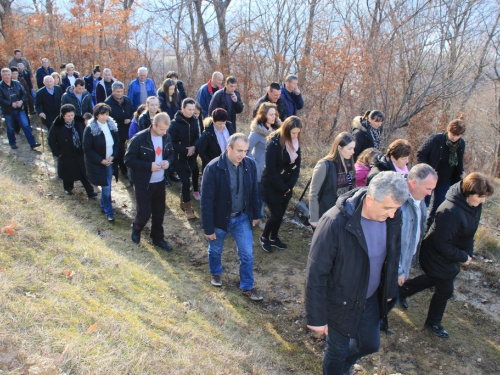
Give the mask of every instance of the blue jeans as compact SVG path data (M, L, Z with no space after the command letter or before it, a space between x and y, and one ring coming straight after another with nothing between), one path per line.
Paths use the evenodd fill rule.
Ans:
M253 240L251 224L246 213L230 219L230 221L227 232L219 228L215 228L216 240L209 240L208 255L210 273L213 275L221 275L223 268L222 269L221 259L225 237L230 233L236 243L238 253L240 261L239 267L240 279L240 288L243 290L249 290L253 288L254 281L253 272Z
M111 186L113 175L113 165L109 165L111 166L106 167L107 179L108 186L101 186L101 207L104 212L107 216L113 215L114 212L111 200Z
M445 201L446 194L450 187L450 182L440 183L438 182L433 192L433 200L431 210L428 217L427 222L427 226L430 227L434 220L436 212L441 203ZM425 201L427 207L430 205L431 196L426 196Z
M15 126L14 119L18 123L23 131L30 146L33 146L36 142L28 122L28 119L24 110L17 108L16 109L12 108L9 114L4 114L7 130L7 135L10 146L15 146L16 142L14 126Z
M379 325L380 319L378 297L376 292L374 295L367 299L365 305L356 337L352 339L343 335L329 326L327 341L327 349L324 357L323 366L323 375L342 375L348 373L350 369L355 362L362 357L378 351L380 346L380 329Z

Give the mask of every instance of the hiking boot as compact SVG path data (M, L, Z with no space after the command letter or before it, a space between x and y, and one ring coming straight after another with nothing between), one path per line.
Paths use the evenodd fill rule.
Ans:
M271 253L273 252L271 242L269 239L265 238L262 236L261 235L259 239L261 244L261 245L264 251L269 252L267 253Z
M218 287L220 287L222 286L221 275L211 275L211 285Z
M277 238L274 240L270 239L271 246L276 247L279 249L287 249L287 245L284 243L278 238Z
M242 293L253 301L261 301L263 300L263 296L260 295L255 288L253 288L249 290L243 290Z

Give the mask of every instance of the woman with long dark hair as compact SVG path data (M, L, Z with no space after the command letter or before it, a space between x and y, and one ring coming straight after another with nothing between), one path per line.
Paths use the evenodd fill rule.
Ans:
M169 116L172 121L176 113L181 107L181 101L179 93L176 85L172 79L166 79L163 83L161 88L158 91L158 97L161 111L166 112Z
M341 132L335 139L328 155L318 162L313 171L312 179L309 194L309 202L310 224L314 229L318 221L325 212L334 206L339 196L353 189L356 185L356 172L353 158L355 143L353 136L346 132Z
M380 150L382 138L382 125L385 118L383 113L378 110L373 110L371 111L366 111L364 115L355 117L352 124L352 133L356 143L354 155L354 160L356 161L361 152L368 148L372 147Z
M434 286L435 290L429 308L425 327L440 338L448 338L449 334L443 327L441 323L448 300L452 297L454 288L454 280L460 271L460 264L468 265L472 259L474 248L474 236L477 230L480 220L482 208L485 198L492 195L494 191L494 187L482 173L472 173L452 186L446 195L446 201L441 204L437 210L435 220L421 245L419 258L424 274L406 281L399 289L400 304L403 308L408 309L407 297Z
M300 140L300 135L302 128L302 121L296 116L291 116L286 119L281 128L272 133L267 137L268 141L265 160L266 164L261 179L261 191L263 201L268 205L271 215L267 221L262 236L261 234L260 241L263 249L267 252L272 252L272 247L276 247L280 249L286 249L287 245L278 238L278 234L288 203L292 197L293 189L298 179L300 172L301 159Z

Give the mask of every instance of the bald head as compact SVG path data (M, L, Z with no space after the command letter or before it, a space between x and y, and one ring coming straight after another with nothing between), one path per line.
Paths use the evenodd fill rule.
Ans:
M223 82L223 74L220 72L214 72L212 76L212 86L215 87L221 87Z

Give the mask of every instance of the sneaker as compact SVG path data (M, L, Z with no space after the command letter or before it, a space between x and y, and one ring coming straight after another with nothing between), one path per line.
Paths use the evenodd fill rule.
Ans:
M432 332L432 333L441 338L449 338L449 333L440 325L433 325L426 323L425 324L425 328L426 328Z
M269 253L273 252L272 247L270 240L261 236L260 237L260 242L263 249L265 251Z
M95 192L90 193L88 194L88 198L91 199L97 197L98 194Z
M243 290L242 293L253 301L261 301L263 300L263 296L262 296L257 292L255 288L253 288L249 290Z
M36 143L30 146L32 150L33 149L40 147L42 145L40 143Z
M201 194L198 192L193 192L193 198L194 196L195 200L200 201L201 199Z
M114 216L112 215L107 215L106 217L109 222L114 222L115 220Z
M68 195L72 195L72 191L70 190L65 190L65 194Z
M213 286L220 287L222 286L221 275L211 275L211 283Z
M281 239L277 238L274 240L270 239L271 246L277 247L279 249L287 249L287 245L280 240Z

